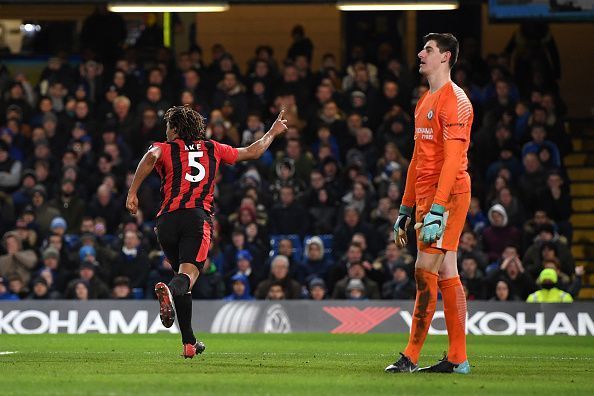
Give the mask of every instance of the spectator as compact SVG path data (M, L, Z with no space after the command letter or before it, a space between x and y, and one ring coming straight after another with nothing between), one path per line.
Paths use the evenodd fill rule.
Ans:
M290 47L287 53L287 58L295 61L296 57L300 55L304 55L307 58L308 62L311 62L313 53L314 46L311 40L305 35L305 31L302 25L295 25L291 31L291 35L293 42Z
M323 279L327 279L329 271L333 264L331 258L326 255L324 244L320 237L314 236L307 240L304 252L304 260L298 265L297 272L297 280L304 285L306 280L315 277Z
M364 266L361 261L349 263L347 270L347 276L338 282L335 287L332 296L333 299L345 299L349 298L347 287L348 287L350 281L355 279L360 281L364 286L363 294L366 298L373 299L380 299L380 294L377 283L367 278Z
M364 300L368 299L366 296L366 288L363 282L359 279L350 279L346 287L346 299L351 300Z
M269 228L271 234L278 234L285 235L296 234L302 237L307 233L309 228L307 211L299 203L295 201L295 193L292 187L288 186L283 186L280 191L280 202L273 207L270 213Z
M237 274L244 275L249 282L248 292L251 293L251 290L255 290L260 281L261 277L261 273L257 269L252 267L251 263L253 259L251 253L247 250L241 250L237 252L235 259L236 263L236 267L234 271L230 274L228 279L232 280L233 276Z
M543 259L552 259L557 258L560 262L560 270L570 276L575 273L575 263L569 248L555 232L553 226L549 224L543 224L537 230L537 235L534 242L526 251L524 257L524 261L527 269L535 279L543 268Z
M18 295L12 293L8 288L7 281L4 277L0 276L0 301L16 301L21 299L17 296Z
M37 260L37 256L33 250L22 250L22 242L15 231L5 233L2 239L2 247L6 250L6 254L0 256L0 277L9 277L13 275L17 275L21 279L24 284L28 284L31 278L31 271L35 266Z
M282 255L278 255L272 259L270 270L270 275L268 279L259 283L256 289L255 294L256 299L262 299L266 298L268 292L273 285L278 285L282 287L283 291L283 299L298 299L301 295L301 285L289 276L289 261L287 257Z
M83 299L79 296L87 296L84 299L105 299L110 297L110 291L106 284L96 276L97 264L89 261L83 261L80 265L78 274L79 278L75 279L69 286L66 292L66 296L75 294L77 299ZM84 284L85 292L77 285L82 282Z
M493 296L490 301L500 301L504 302L511 301L519 301L519 299L514 295L510 293L510 285L508 281L504 279L499 279L495 286L495 292Z
M54 246L49 246L42 253L42 268L37 272L38 276L43 278L46 282L45 286L52 292L63 293L66 288L66 283L68 275L60 265L60 252Z
M525 270L523 265L517 255L517 250L514 248L507 248L502 255L503 260L498 270L492 272L489 276L488 282L492 285L496 284L501 279L505 279L510 286L510 295L517 296L524 301L535 288L534 282L530 276ZM491 285L492 291L496 288Z
M89 292L89 287L88 282L81 279L76 279L70 283L66 291L66 298L69 299L77 300L81 301L85 301L90 299Z
M0 192L10 193L18 187L21 177L21 173L22 165L20 161L11 158L9 151L10 148L4 140L0 140Z
M225 297L224 300L228 301L243 300L254 300L250 293L250 283L247 277L241 273L237 273L231 277L231 283L232 290L231 294Z
M408 267L406 264L397 264L392 267L392 271L393 279L383 285L382 294L382 298L387 299L414 299L416 295L416 286L414 281L409 276L407 271Z
M468 255L462 259L462 271L460 275L461 280L464 282L468 292L466 296L468 300L481 300L485 298L485 285L482 272L479 267L476 258L470 255Z
M496 204L489 209L488 215L491 225L486 228L483 232L483 246L489 260L491 262L495 261L501 255L506 245L520 246L521 240L521 235L518 229L512 225L509 225L506 210L501 204Z
M266 300L285 300L286 296L285 291L282 285L279 281L273 281L268 288L266 295Z
M130 287L130 281L128 277L123 276L119 276L114 279L113 284L113 288L111 294L111 298L120 300L125 299L130 299L132 296L132 291Z
M60 294L56 291L51 291L49 287L48 283L44 277L38 277L33 280L32 285L32 290L27 299L34 300L51 300L60 298Z
M525 302L532 303L570 303L574 301L570 294L561 290L556 287L558 279L557 274L553 269L543 269L536 282L541 286L541 289L529 295Z
M143 288L147 280L149 265L148 257L141 244L141 240L138 233L133 231L125 231L123 243L118 259L113 264L111 272L111 277L116 277L123 276L129 279L131 288Z
M317 301L321 301L327 298L326 294L327 292L325 283L322 278L314 278L309 281L308 286L309 296L311 300Z
M60 216L66 221L67 226L66 233L76 233L80 228L85 211L85 201L81 198L77 196L75 182L71 179L63 179L61 183L61 195L48 203L60 212Z

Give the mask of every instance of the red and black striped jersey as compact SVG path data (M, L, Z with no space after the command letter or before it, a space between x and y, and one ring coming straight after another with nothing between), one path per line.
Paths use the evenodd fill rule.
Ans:
M152 144L161 149L161 154L155 165L157 171L161 179L161 206L157 216L183 208L202 208L210 212L212 205L216 174L220 163L234 164L237 160L238 150L228 145L211 140L202 140L191 142L185 142L179 138L172 141Z

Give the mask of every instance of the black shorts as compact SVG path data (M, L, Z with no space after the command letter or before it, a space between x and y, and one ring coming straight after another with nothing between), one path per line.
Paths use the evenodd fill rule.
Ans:
M156 225L157 238L166 256L175 272L178 272L180 264L185 263L192 263L202 270L210 248L213 227L211 215L201 208L190 208L188 209L180 209L163 214L157 218Z

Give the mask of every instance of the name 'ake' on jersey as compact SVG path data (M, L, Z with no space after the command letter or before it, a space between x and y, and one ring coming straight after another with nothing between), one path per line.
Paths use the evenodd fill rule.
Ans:
M417 164L415 189L417 199L435 195L439 178L444 161L444 141L451 139L461 140L465 142L464 157L458 170L455 183L450 194L456 194L470 191L470 178L467 171L468 163L467 154L470 142L471 127L473 120L473 109L470 101L462 89L453 82L449 82L433 93L428 91L420 98L415 109L415 138Z
M183 208L202 208L208 212L211 210L215 185L215 179L220 163L234 164L237 160L238 150L228 145L211 140L184 141L179 138L169 142L157 142L151 146L161 148L161 155L157 161L155 167L161 179L161 206L157 216Z

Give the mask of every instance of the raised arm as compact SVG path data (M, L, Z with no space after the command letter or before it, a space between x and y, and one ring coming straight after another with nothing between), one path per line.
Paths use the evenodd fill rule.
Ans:
M283 118L285 111L282 109L277 118L267 133L258 140L252 143L250 146L246 147L238 148L238 154L237 161L241 161L257 159L261 157L271 144L275 138L287 130L287 120Z
M141 184L152 171L161 154L161 149L156 146L152 146L145 154L139 163L127 196L126 205L127 210L132 214L136 214L138 207L138 200L137 193Z

